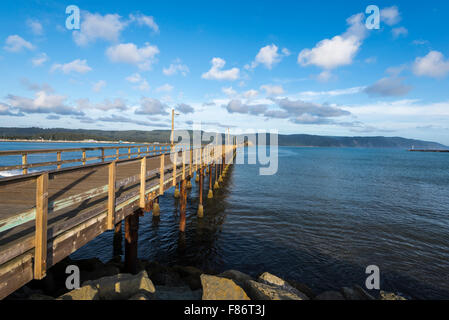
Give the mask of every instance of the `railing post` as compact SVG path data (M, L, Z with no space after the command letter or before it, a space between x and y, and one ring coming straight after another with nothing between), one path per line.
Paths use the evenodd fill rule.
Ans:
M27 154L22 154L22 164L23 166L27 165ZM28 172L28 169L27 168L23 168L23 169L22 173L25 174L29 173Z
M160 160L161 158L160 165L160 187L159 194L162 195L164 194L164 181L165 163L165 156L166 155L162 154Z
M178 155L176 151L175 151L174 155L173 168L173 178L172 176L173 180L172 182L174 187L175 185L176 187L176 183L177 161L177 155Z
M119 160L120 149L118 147L116 150L116 160Z
M82 158L82 162L84 166L86 163L86 151L84 150L81 152L83 153Z
M101 155L102 161L104 164L105 160L105 152L103 147L101 150Z
M58 153L57 151L57 162L58 160L57 169L59 170L61 167L61 163L60 163L62 159L60 150Z
M111 231L114 227L115 217L115 194L116 172L116 163L114 160L113 162L109 164L108 187L108 208L107 225L107 229Z
M141 163L140 182L140 208L145 208L145 200L146 180L146 156L141 159Z
M131 159L131 148L128 148L128 159Z
M45 277L46 273L47 244L47 224L48 202L48 173L44 173L37 178L36 191L36 205L35 228L35 244L34 267L34 279L41 279Z

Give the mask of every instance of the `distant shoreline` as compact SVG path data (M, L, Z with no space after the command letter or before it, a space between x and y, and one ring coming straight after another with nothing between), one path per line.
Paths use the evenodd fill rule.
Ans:
M30 142L51 143L86 143L107 144L147 144L150 142L144 142L146 143L140 142L141 143L136 142L122 141L109 141L87 140L54 140L32 139L0 139L0 142Z

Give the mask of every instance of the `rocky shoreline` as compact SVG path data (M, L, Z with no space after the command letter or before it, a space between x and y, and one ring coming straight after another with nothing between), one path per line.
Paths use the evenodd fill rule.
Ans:
M137 274L123 273L124 266L119 256L106 263L102 263L99 259L72 260L68 257L47 271L47 275L43 280L31 282L9 296L6 300L406 300L398 294L380 291L380 296L375 298L358 285L342 288L338 291L327 291L317 294L305 284L290 280L286 281L272 274L265 272L255 278L236 270L230 270L220 273L200 269L190 266L167 266L154 262L139 260ZM68 276L65 272L67 265L77 265L80 270L80 288L70 291L66 289L65 283Z

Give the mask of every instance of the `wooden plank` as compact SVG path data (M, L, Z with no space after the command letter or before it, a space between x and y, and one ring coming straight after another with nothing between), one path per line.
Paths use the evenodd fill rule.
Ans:
M34 279L40 279L44 278L46 274L47 242L47 222L48 200L48 173L44 173L37 179L36 188L36 204L35 235L35 246L34 269Z
M116 163L115 161L110 164L109 163L108 185L108 210L107 229L111 231L114 227L115 202L115 194L116 172Z
M145 199L146 179L146 162L147 158L145 157L144 156L141 160L140 182L140 206L142 209L145 208Z

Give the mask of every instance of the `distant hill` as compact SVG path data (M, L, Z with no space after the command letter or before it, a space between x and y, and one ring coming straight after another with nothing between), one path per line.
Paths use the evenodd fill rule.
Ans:
M72 129L55 128L51 129L33 128L8 128L4 127L0 129L0 139L34 139L74 141L81 140L116 141L130 141L139 143L150 142L168 143L170 140L170 130L161 130L143 131L135 130L115 131ZM323 147L354 147L377 148L400 148L407 149L413 146L417 149L445 149L449 148L439 143L398 137L385 137L381 136L371 137L352 137L324 136L301 134L294 134L290 135L279 135L278 139L279 145L284 146Z

